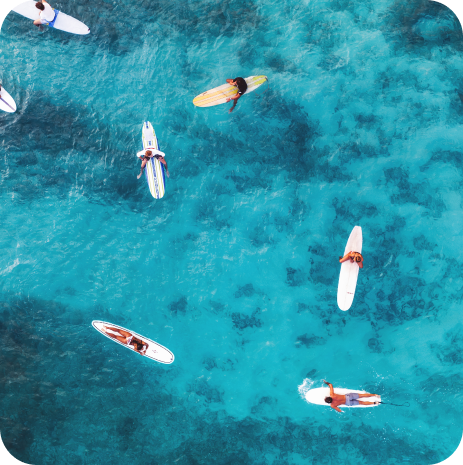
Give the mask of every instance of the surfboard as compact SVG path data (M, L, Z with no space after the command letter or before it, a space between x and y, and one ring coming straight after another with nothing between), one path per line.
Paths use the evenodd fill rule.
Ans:
M359 270L359 267L357 263L351 263L350 260L341 264L341 269L338 286L337 301L339 308L344 311L349 310L353 302L356 288ZM350 234L344 253L344 255L352 251L360 253L362 252L362 231L360 226L355 226Z
M147 163L144 170L150 192L155 199L159 199L163 197L165 193L165 170L164 166L160 161L153 157ZM156 150L160 150L157 138L154 129L149 121L145 121L143 125L142 134L143 151L151 148Z
M164 364L171 364L174 360L174 355L169 349L153 341L130 330L114 324L96 320L92 321L92 326L98 331L112 341L132 351L138 353L133 348L122 343L116 339L114 339L104 332L103 325L108 327L113 327L127 331L137 338L148 344L148 348L144 356Z
M306 392L305 397L306 401L313 404L329 407L331 405L324 401L325 397L330 396L330 391L329 387L323 387L312 389ZM337 394L344 395L348 393L354 393L365 394L366 391L353 390L349 389L339 388L334 388L334 392ZM359 399L363 401L372 402L381 401L381 396L375 396ZM365 405L351 406L341 405L340 408L362 408L375 407L379 405Z
M195 106L202 107L208 107L226 103L228 99L234 96L238 93L238 88L227 83L225 84L205 92L194 98L193 102ZM248 87L244 95L252 92L267 81L267 77L263 75L258 76L251 76L245 79Z
M78 20L57 10L55 10L56 15L53 23L49 23L49 26L70 33L81 35L86 35L90 33L90 29L85 24ZM13 9L14 12L34 21L39 18L40 10L35 7L36 1L26 1Z
M4 89L3 85L2 85L0 93L0 109L6 112L12 113L16 111L17 107L15 102L8 92Z

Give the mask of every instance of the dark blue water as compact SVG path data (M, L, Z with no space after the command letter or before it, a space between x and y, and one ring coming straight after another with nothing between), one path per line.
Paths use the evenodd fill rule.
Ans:
M463 336L460 320L462 295L463 67L462 29L450 9L429 0L394 1L156 1L122 2L71 0L53 5L88 24L92 33L84 38L53 30L37 31L27 20L11 12L2 29L0 78L20 109L14 115L0 113L0 338L0 430L6 446L21 461L36 464L231 464L412 464L427 465L446 459L461 439ZM305 402L299 390L320 386L323 377L337 386L380 393L385 402L410 402L411 408L348 409L343 415ZM351 311L342 313L335 305L340 256L353 225L363 226L365 264ZM137 181L142 122L151 120L171 170L164 199L155 202L144 180ZM104 338L90 326L93 319L114 322L158 341L176 354L174 365L166 366L144 359ZM231 77L267 74L270 85L240 99L234 113L228 115L229 104L207 109L194 108L192 98Z

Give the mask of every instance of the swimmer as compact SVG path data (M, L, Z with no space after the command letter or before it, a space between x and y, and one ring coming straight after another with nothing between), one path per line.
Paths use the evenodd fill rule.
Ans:
M130 332L123 330L119 328L103 326L103 331L110 337L117 340L122 343L128 346L131 346L134 350L142 355L146 355L146 351L149 346L141 340L134 337ZM109 329L112 333L108 332ZM113 333L117 334L111 334Z
M363 257L360 253L351 251L343 257L339 257L339 262L342 263L348 261L349 259L351 263L355 263L354 262L358 264L359 268L363 269Z
M137 157L142 161L140 174L137 177L139 180L141 176L148 160L154 157L154 158L158 159L161 163L165 165L166 173L167 177L170 177L170 174L168 170L167 163L165 160L164 155L166 155L162 152L158 151L154 149L150 149L145 151L141 151L137 153Z
M242 78L238 77L233 80L231 79L227 79L226 82L238 88L238 93L233 97L226 100L227 104L230 100L234 100L233 105L229 111L229 113L231 113L235 107L239 98L245 93L247 89L247 85L246 81Z
M329 404L331 408L332 408L339 412L339 413L343 413L341 409L337 406L342 405L350 406L367 405L378 405L379 401L375 402L363 401L357 400L361 398L372 397L380 397L379 395L375 394L366 393L362 394L358 393L349 393L345 395L335 394L332 384L327 382L324 379L323 382L329 386L330 390L330 396L325 398L325 402Z
M35 4L36 8L40 10L39 19L35 20L33 24L39 27L42 25L46 25L52 22L55 18L55 12L48 2L42 0L42 2L38 2Z

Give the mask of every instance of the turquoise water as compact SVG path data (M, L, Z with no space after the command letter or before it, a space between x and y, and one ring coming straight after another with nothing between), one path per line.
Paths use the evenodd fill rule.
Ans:
M28 20L11 13L2 28L0 78L20 108L13 116L0 112L0 284L0 336L0 430L6 446L21 461L36 464L361 464L432 464L446 459L456 448L462 435L463 341L461 310L463 146L463 44L460 24L445 6L425 0L394 1L168 1L122 2L71 0L52 5L85 22L93 33L85 37L32 28ZM410 408L346 409L344 415L304 402L304 389L321 386L323 377L336 386L381 393L385 402L410 403ZM137 182L142 122L151 120L171 170L164 199L153 201L144 178ZM363 228L365 264L351 311L342 313L335 305L340 256L354 224ZM177 358L169 367L142 358L108 341L90 326L95 318L128 327L170 348ZM190 101L198 94L232 77L267 74L270 85L242 98L230 116L229 104L207 109L195 108Z

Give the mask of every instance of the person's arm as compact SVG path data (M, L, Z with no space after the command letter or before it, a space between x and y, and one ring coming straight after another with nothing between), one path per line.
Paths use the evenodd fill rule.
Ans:
M339 258L339 262L342 263L347 261L351 259L351 252L350 252L344 256Z
M226 79L226 82L231 85L234 85L232 83L235 81L232 79Z
M360 269L364 268L363 267L363 259L362 261L358 263Z
M330 405L330 407L336 410L337 412L342 413L344 412L339 408L340 407Z
M332 384L327 382L324 379L323 382L329 386L330 390L330 397L333 397L334 395L334 391L333 386Z
M242 96L239 94L237 94L228 101L233 100L233 105L229 111L229 113L231 113L235 107L237 103L238 99Z

